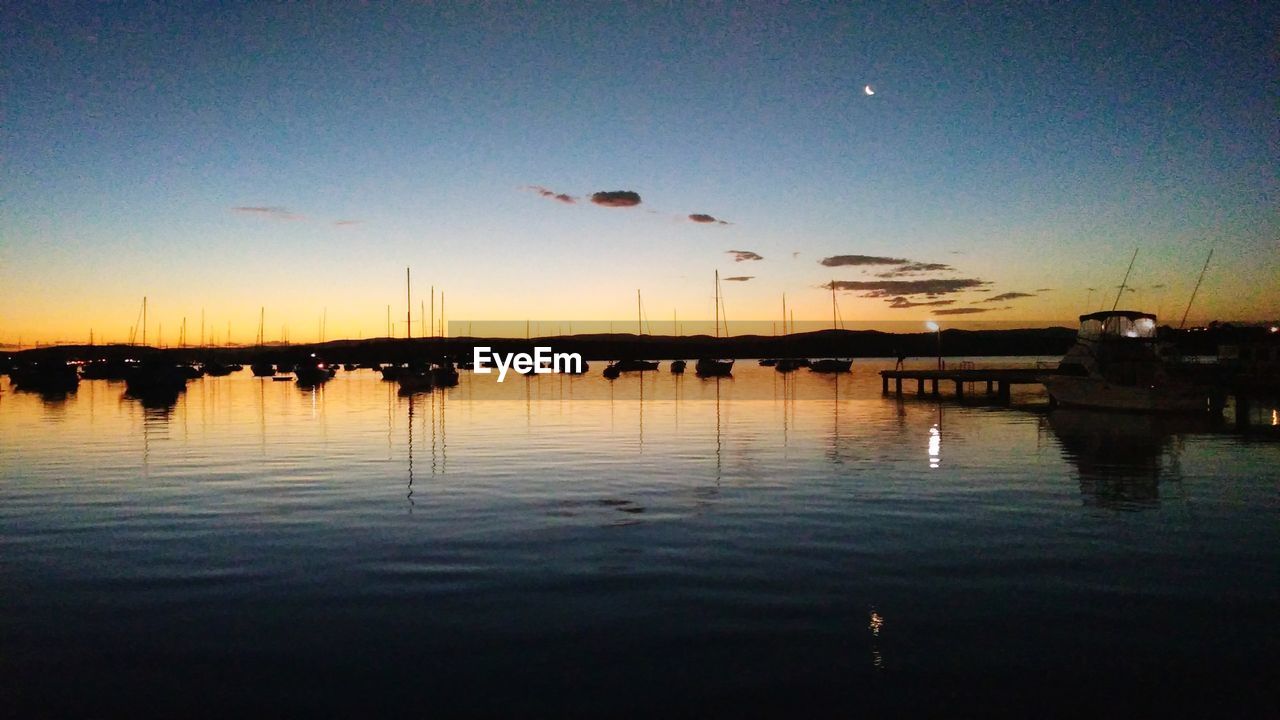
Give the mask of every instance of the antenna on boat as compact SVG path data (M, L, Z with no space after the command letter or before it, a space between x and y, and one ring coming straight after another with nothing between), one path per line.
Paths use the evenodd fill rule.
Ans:
M1113 306L1112 310L1115 311L1118 306L1118 303L1124 291L1127 284L1127 280L1130 274L1138 253L1138 248L1135 248L1135 251L1125 275Z
M1182 329L1185 324L1186 319L1203 280L1213 254L1213 248L1211 248L1205 262L1185 311L1178 329Z

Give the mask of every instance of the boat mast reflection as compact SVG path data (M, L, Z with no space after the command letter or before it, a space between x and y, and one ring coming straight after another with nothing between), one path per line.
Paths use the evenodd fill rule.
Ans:
M416 398L415 394L410 394L407 398L407 409L408 417L407 428L408 432L407 449L407 453L408 477L406 498L409 505L409 513L412 514L415 505L413 484L414 484L413 446L414 436L414 414Z

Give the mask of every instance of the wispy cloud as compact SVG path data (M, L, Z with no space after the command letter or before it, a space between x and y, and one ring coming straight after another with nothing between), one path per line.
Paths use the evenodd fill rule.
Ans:
M727 225L732 224L725 220L716 218L708 214L696 213L687 215L687 219L695 223L706 224L712 224Z
M763 256L751 251L737 250L731 250L726 252L732 256L735 262L752 261L764 260Z
M862 293L862 297L873 298L886 298L898 296L926 295L932 297L969 290L989 284L985 281L972 278L955 278L947 279L895 280L859 281L833 281L822 286L829 289L834 286L838 290L854 291Z
M559 192L537 185L530 185L525 188L536 193L542 197L568 204L576 204L577 198L568 194Z
M275 206L237 206L232 208L233 212L259 216L279 220L300 220L303 216L294 213L283 207Z
M940 300L920 302L911 302L906 297L898 296L888 300L889 308L902 309L925 306L944 306L954 304L956 300Z
M333 222L334 226L348 226L361 224L364 221L358 220L340 219Z
M1034 292L1038 293L1045 292L1049 292L1055 290L1052 288L1039 288Z
M1033 293L1015 292L1007 292L982 299L976 302L987 303L1000 302L1029 297L1035 297Z
M601 191L593 193L591 197L591 202L595 204L607 207L633 207L641 204L641 198L639 194L633 191L620 190L618 191Z
M820 264L827 267L878 265L904 265L911 264L909 260L901 258L894 258L879 256L857 255L837 255L820 259Z
M998 308L980 308L966 307L964 308L959 308L941 309L934 312L935 315L952 315L973 314L989 312Z
M910 262L887 272L877 273L874 277L885 278L891 278L921 274L933 272L950 271L954 269L950 265L939 263Z
M743 282L748 281L754 278L756 276L733 276L724 278L725 281L730 282Z

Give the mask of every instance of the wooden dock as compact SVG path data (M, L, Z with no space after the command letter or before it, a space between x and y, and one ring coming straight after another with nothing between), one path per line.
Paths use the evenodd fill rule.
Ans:
M964 367L954 370L881 370L882 394L889 395L891 379L894 385L894 393L900 398L903 394L903 382L915 380L917 396L940 397L940 384L953 382L957 401L966 398L965 384L985 384L986 396L993 396L1002 406L1010 403L1011 386L1019 384L1044 384L1044 379L1057 373L1056 368L997 368L979 369ZM1247 376L1224 378L1214 368L1206 366L1200 378L1206 396L1206 412L1221 413L1228 397L1234 398L1234 412L1236 425L1242 429L1250 424L1250 411L1255 399L1280 399L1280 384L1275 377ZM1050 406L1056 404L1050 397Z
M883 394L890 394L890 380L894 381L894 393L900 397L903 393L903 382L914 380L916 384L916 393L922 396L926 395L939 396L940 383L954 383L956 399L962 399L966 396L965 384L985 384L986 395L996 397L1002 404L1008 404L1012 385L1020 384L1043 384L1043 378L1057 371L1050 369L1022 369L994 368L984 369L963 368L954 370L880 370ZM926 383L930 385L926 394Z

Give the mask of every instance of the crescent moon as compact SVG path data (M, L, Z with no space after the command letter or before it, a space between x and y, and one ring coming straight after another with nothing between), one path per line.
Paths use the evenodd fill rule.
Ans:
M871 96L875 94L875 92L869 84L864 87L864 91L867 96Z

